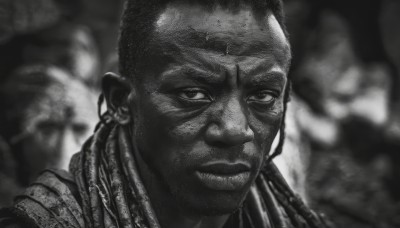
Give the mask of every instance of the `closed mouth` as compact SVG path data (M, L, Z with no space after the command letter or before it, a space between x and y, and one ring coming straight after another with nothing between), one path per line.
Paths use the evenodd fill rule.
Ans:
M238 190L242 188L247 184L250 179L250 165L243 163L229 163L226 162L222 163L212 163L206 164L202 166L196 170L195 175L200 182L206 187L214 190L229 191L233 191Z
M250 165L249 165L245 163L236 163L218 162L220 163L214 162L216 163L210 163L202 165L198 170L198 171L208 173L223 175L231 175L240 173L245 172L249 172L250 170Z

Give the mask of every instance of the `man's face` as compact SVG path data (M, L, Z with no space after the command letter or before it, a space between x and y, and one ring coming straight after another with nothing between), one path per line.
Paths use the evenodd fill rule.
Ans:
M204 214L223 214L232 212L240 206L266 158L281 122L284 104L283 98L287 80L287 70L290 59L289 46L281 28L273 15L269 14L262 18L255 17L251 9L245 6L234 13L221 8L210 10L194 5L173 4L168 6L158 17L150 46L150 55L140 78L140 86L136 86L138 98L136 105L132 105L134 120L134 136L141 155L148 166L155 172L178 203L182 209Z

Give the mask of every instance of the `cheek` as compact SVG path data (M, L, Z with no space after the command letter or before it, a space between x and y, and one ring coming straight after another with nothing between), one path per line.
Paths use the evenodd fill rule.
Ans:
M26 144L26 147L36 149L36 152L41 154L38 156L48 156L52 154L57 148L60 137L60 133L58 131L54 131L50 134L51 133L45 133L38 131L30 138Z
M190 144L190 142L194 142L200 140L201 140L202 134L205 130L205 126L207 125L207 121L206 117L202 116L198 116L198 117L188 120L189 121L179 123L178 125L172 126L168 129L168 133L171 140L176 141L178 141L184 144Z
M283 115L283 114L284 113L280 112L275 115L271 115L267 117L260 118L253 115L249 117L249 125L253 131L254 133L254 143L257 147L258 150L263 152L264 154L268 153L277 134L279 130L281 123Z
M140 148L151 153L157 153L162 156L169 153L179 153L179 151L187 150L192 147L201 136L203 129L206 124L206 118L203 114L188 112L176 107L166 97L155 97L148 100L143 99L140 109L137 110L137 117L135 122L139 124L135 130Z

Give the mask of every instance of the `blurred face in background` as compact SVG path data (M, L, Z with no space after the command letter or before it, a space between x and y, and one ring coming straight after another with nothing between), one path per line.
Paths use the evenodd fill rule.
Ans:
M80 150L80 147L93 131L97 118L95 100L93 92L81 82L75 79L69 77L62 71L54 70L50 73L59 74L66 80L51 83L40 89L37 96L33 96L29 102L25 102L27 106L22 108L22 118L20 124L21 133L14 138L14 144L18 145L20 161L22 159L23 168L29 177L25 177L31 182L37 175L41 171L46 168L59 168L68 170L69 161L72 155Z

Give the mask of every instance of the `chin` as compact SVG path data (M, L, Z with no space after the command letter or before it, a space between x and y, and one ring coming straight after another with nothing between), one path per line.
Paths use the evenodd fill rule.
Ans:
M195 189L193 188L194 192L189 192L187 188L185 190L181 189L173 192L174 197L177 201L179 206L183 212L194 215L211 216L225 215L233 213L241 207L246 196L250 188L243 189L243 190L234 192L230 191L211 191L199 188Z
M215 206L217 205L211 205L207 208L198 208L197 211L198 213L203 215L206 216L219 216L223 215L232 214L241 207L242 204L238 204L232 205L222 204L222 205Z

